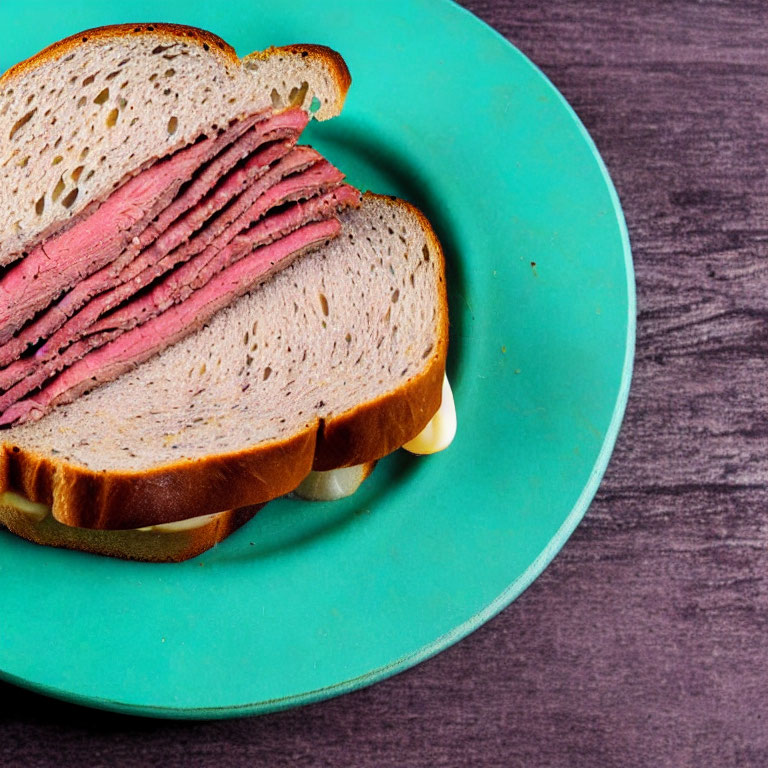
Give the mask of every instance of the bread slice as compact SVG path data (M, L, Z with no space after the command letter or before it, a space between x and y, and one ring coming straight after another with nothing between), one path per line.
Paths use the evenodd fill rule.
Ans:
M87 31L57 43L7 71L0 80L0 209L13 212L0 218L0 266L9 263L108 196L120 184L153 161L238 118L271 108L298 106L322 121L340 112L351 80L342 58L329 48L312 45L295 45L253 53L240 60L230 46L216 36L194 28L168 24L138 24L106 27Z
M16 535L40 545L71 549L123 559L151 562L178 562L195 557L213 547L251 519L262 506L258 505L196 517L172 524L129 530L100 530L77 528L61 524L50 515L50 509L44 505L30 503L12 493L0 494L0 524ZM295 491L295 495L307 501L334 501L353 494L375 467L375 461L366 464L324 472L311 472Z
M260 505L231 510L208 516L171 530L123 530L107 531L71 527L57 522L50 514L37 516L26 513L14 505L0 503L0 524L16 535L40 545L70 549L124 559L152 562L179 562L197 556L223 540L253 517L259 509Z
M422 430L439 407L446 359L448 326L443 256L438 240L422 213L398 199L366 194L361 208L342 215L342 233L334 242L300 259L214 317L209 325L113 382L53 411L39 421L5 430L0 458L0 491L13 490L31 500L52 506L53 519L70 526L103 529L128 529L183 520L194 510L202 514L259 504L295 489L311 469L324 470L374 461L403 445Z

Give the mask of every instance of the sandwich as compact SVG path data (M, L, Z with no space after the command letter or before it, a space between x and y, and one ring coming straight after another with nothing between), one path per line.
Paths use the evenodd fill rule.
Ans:
M443 253L425 215L403 200L361 192L347 183L342 172L299 138L310 119L326 120L340 113L351 79L340 55L322 46L296 45L256 52L240 60L228 44L206 31L163 23L103 27L67 38L8 70L0 79L0 304L0 524L36 543L146 560L177 561L200 553L232 533L268 501L294 491L327 496L320 473L344 469L354 483L362 480L376 460L413 441L419 453L443 403L448 323Z

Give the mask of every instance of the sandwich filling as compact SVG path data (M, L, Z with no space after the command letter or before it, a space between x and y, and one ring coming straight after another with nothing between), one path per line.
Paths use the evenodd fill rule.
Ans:
M360 205L360 192L343 182L344 175L312 148L296 144L309 118L303 110L294 107L278 113L260 112L157 161L125 182L94 210L67 229L47 239L0 275L0 427L40 418L52 408L113 379L204 325L213 315L307 251L328 242L340 232L339 212Z

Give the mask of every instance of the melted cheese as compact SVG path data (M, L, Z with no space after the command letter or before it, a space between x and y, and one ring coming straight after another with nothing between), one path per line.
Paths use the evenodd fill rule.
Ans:
M421 433L402 447L406 450L415 454L425 455L435 453L446 449L454 439L457 429L457 419L453 395L447 377L445 375L442 390L442 401L439 409Z
M296 495L306 500L315 501L333 501L352 495L359 487L363 480L364 465L355 465L355 466L326 471L312 471L294 491Z
M224 513L212 513L170 523L142 527L135 530L147 532L168 533L174 533L192 530L204 526Z
M22 513L34 522L42 522L51 512L50 507L44 504L31 501L20 494L10 491L0 493L0 506L9 506ZM223 513L214 513L166 524L162 524L134 529L139 531L165 533L174 533L192 530L204 526Z
M33 502L25 497L11 491L6 491L0 494L0 505L5 506L9 506L23 513L36 522L41 522L51 512L50 507L41 503Z

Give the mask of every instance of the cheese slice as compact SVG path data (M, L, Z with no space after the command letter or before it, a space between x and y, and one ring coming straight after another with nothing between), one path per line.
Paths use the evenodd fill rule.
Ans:
M446 449L454 439L457 429L457 418L453 394L446 375L445 375L442 390L442 401L439 409L421 433L403 446L404 449L412 453L422 455L432 454Z

